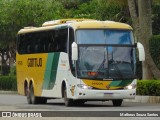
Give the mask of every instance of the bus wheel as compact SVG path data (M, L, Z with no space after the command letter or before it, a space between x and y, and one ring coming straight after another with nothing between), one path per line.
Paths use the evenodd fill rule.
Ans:
M26 94L28 104L32 104L30 93L29 87L28 89L27 87Z
M31 84L28 95L27 99L29 104L37 104L39 99L37 98L39 97L35 97L34 94L34 89L32 84Z
M113 106L121 106L122 105L122 101L124 100L119 99L117 100L112 100Z
M39 100L40 98L39 103L42 104L46 104L47 102L47 98L40 97Z
M75 100L74 103L79 106L84 105L85 101L81 100Z
M65 106L68 106L66 107L73 105L73 100L68 98L67 97L67 90L66 85L63 91L64 98Z

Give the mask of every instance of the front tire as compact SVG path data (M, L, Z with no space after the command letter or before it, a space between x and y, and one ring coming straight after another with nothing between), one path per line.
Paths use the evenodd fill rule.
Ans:
M75 105L79 105L78 106L84 105L85 101L83 100L76 100L74 101Z
M117 107L122 105L123 100L121 99L117 99L119 100L112 100L113 106L116 106Z
M64 98L64 100L65 106L68 107L73 105L73 100L68 98L67 97L67 89L65 85L63 92Z
M47 102L47 98L41 97L38 98L40 99L39 102L41 104L46 104Z

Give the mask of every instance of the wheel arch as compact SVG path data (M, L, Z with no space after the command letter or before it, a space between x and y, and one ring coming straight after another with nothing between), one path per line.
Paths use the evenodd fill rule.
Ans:
M65 88L67 85L67 84L66 80L63 80L61 86L61 95L63 99L64 97L64 92L63 92Z
M24 81L24 95L26 96L28 91L27 91L29 88L28 80L26 78Z
M29 82L29 88L31 88L31 84L32 85L34 89L34 80L31 78Z

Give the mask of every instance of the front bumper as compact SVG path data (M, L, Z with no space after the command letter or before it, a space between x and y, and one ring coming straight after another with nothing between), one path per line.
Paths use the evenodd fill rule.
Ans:
M94 100L106 100L121 99L134 99L136 95L136 89L126 90L95 90L91 89L93 90L83 89L77 89L79 90L75 93L77 93L75 97L75 99L79 99Z

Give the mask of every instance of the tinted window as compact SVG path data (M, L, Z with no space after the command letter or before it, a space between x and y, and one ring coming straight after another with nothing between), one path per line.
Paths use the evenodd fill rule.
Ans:
M77 40L78 44L133 44L134 40L133 42L133 36L132 31L126 30L113 30L103 29L101 30L77 30L76 34L77 36Z
M44 31L31 33L21 34L18 37L18 41L17 45L18 51L20 54L27 54L40 53L57 52L67 52L67 39L68 33L67 29L62 29L60 30L56 30Z

